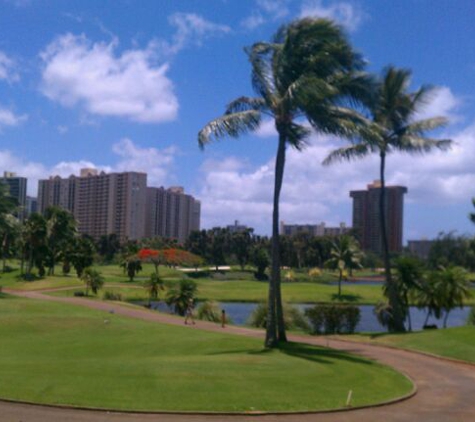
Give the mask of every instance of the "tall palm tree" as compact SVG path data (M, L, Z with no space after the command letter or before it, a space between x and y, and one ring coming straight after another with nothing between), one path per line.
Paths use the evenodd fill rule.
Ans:
M430 99L434 89L428 86L423 86L413 93L409 91L411 71L388 66L384 71L381 80L367 104L372 120L365 125L361 125L359 137L352 145L335 150L323 161L326 166L336 160L347 160L364 157L371 153L378 153L380 157L380 178L381 186L380 190L379 207L383 255L385 267L386 289L392 310L393 319L389 327L393 331L404 331L404 313L401 305L398 300L397 290L392 281L390 258L387 234L385 174L386 157L390 152L397 151L413 154L429 152L434 149L444 150L450 148L451 140L446 139L440 140L427 137L426 132L439 128L445 125L448 121L443 117L437 117L417 120L418 114Z
M199 132L198 141L202 148L211 141L231 136L236 138L259 127L263 116L273 119L278 135L278 144L275 165L272 235L272 266L269 287L268 313L265 343L267 347L275 347L279 341L286 341L280 285L279 222L279 201L283 178L287 145L301 151L311 131L304 123L306 119L315 131L349 137L359 120L359 114L346 107L351 99L355 99L367 92L367 86L370 81L366 74L361 73L364 63L359 54L355 53L341 29L332 22L324 19L301 19L281 28L270 42L258 42L245 50L252 66L252 84L257 97L239 97L228 105L224 115L210 122Z
M471 222L475 224L475 213L469 213L469 218ZM472 198L472 203L475 208L475 198Z

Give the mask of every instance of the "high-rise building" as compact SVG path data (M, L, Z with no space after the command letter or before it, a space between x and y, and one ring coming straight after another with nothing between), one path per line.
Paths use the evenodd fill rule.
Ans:
M380 199L381 185L379 181L373 183L368 185L366 190L351 191L349 196L353 198L353 228L363 250L371 251L379 255L383 253L379 203ZM407 188L402 186L386 186L385 204L386 228L389 250L391 252L399 252L402 250L403 228L403 216L404 194L407 193Z
M25 216L26 201L27 183L27 179L24 177L20 177L15 174L16 173L5 171L3 177L0 177L0 183L4 184L8 187L9 195L16 200L19 207L19 210L14 214L21 220L23 220Z
M99 173L94 169L82 169L79 177L74 176L64 179L58 176L45 180L40 180L38 190L38 212L43 213L48 206L58 206L71 212L78 221L78 229L80 233L89 235L97 239L99 236L115 233L121 241L139 239L145 237L145 227L146 187L147 177L146 173L128 172L107 174L103 172Z
M346 226L346 224L342 222L339 226L335 227L326 227L326 224L323 222L319 224L305 224L307 225L299 224L286 224L281 220L280 227L280 234L284 235L291 236L295 235L299 233L306 233L312 236L319 237L326 236L330 236L334 237L346 234L352 229Z
M28 196L26 198L26 215L27 217L31 215L32 213L36 213L38 210L38 205L37 198L36 198Z
M155 237L174 238L183 243L188 237L191 231L200 230L200 220L201 204L190 195L185 194L183 187L171 187L167 189L163 188L147 187L147 204L146 209L145 232L147 237Z
M246 225L239 224L239 220L235 220L234 224L225 226L230 233L239 233L244 232L249 229Z

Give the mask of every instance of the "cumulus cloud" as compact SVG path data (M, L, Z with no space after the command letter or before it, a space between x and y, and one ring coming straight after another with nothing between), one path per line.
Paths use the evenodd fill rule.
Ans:
M14 60L7 56L4 52L0 51L0 80L4 80L8 82L15 82L19 80L19 76L17 72L16 73L16 68Z
M45 179L56 175L66 178L72 175L79 175L82 168L93 168L107 173L114 172L134 171L148 173L148 186L167 186L174 181L173 168L175 157L177 153L176 149L172 147L162 149L152 148L143 148L129 139L125 138L113 145L112 150L117 157L115 164L105 165L85 159L76 161L62 161L50 166L46 166L38 162L28 161L16 156L9 151L0 151L0 168L15 172L19 175L28 178L28 194L33 196L37 194L38 179Z
M17 115L10 110L7 109L0 106L0 131L3 127L8 126L17 126L26 120L27 120L27 115Z
M449 87L443 86L434 89L432 97L429 103L416 116L417 119L423 119L442 116L447 118L452 122L460 121L460 117L456 113L462 102L460 99L455 96Z
M300 17L314 17L327 18L336 21L350 31L355 31L363 21L365 17L364 12L356 5L345 1L328 3L321 0L307 0L303 2L300 13Z
M241 24L244 28L252 30L270 21L275 21L286 17L289 13L288 4L290 0L257 0L255 7L251 14L243 20L242 19Z
M176 54L189 45L201 45L207 39L214 36L224 35L231 32L231 28L226 25L217 24L205 19L201 16L193 13L174 13L168 17L169 24L175 28L175 33L170 42L166 41L158 42L164 54L171 55Z
M167 77L168 64L156 65L154 48L133 49L117 54L118 40L114 39L110 42L93 42L83 35L66 34L57 38L40 54L44 64L42 75L41 91L50 99L68 107L79 105L87 112L95 115L120 117L139 122L155 123L173 120L177 116L178 104L171 80Z

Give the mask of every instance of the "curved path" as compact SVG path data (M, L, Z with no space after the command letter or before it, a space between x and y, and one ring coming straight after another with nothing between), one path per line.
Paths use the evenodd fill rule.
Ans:
M331 339L292 335L289 340L334 348L361 355L373 359L390 366L410 376L417 386L419 392L411 399L385 406L357 410L318 414L247 416L146 414L131 414L71 409L65 409L5 402L0 401L0 422L54 422L58 421L79 422L138 422L157 421L161 422L248 421L308 422L313 421L333 422L366 421L417 421L444 422L448 421L469 422L475 421L475 365L452 362L412 352L359 343L354 343ZM183 319L129 305L76 298L69 298L48 296L38 292L18 292L5 289L6 293L30 298L74 304L140 319L178 325L183 325ZM233 326L224 328L228 333L263 338L263 331ZM189 326L189 329L199 329L222 332L223 328L216 324L199 321L196 326Z

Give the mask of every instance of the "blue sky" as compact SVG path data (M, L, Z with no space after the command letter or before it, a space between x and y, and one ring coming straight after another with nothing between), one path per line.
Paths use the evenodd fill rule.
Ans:
M335 19L345 28L354 47L368 59L368 70L379 73L388 63L413 70L413 88L426 83L440 87L422 115L426 116L446 115L452 123L438 135L455 140L452 151L417 157L394 155L388 160L388 182L408 186L405 210L405 239L432 238L442 230L473 234L474 229L467 217L475 191L475 14L475 3L471 0L362 0L358 1L278 0L118 0L110 1L0 0L0 171L11 170L29 178L29 194L36 194L37 180L58 174L66 177L89 165L108 171L146 171L152 186L180 185L202 201L202 226L227 225L237 219L264 234L270 233L273 173L276 139L272 124L265 121L257 134L210 145L203 153L197 147L197 132L208 121L222 114L225 105L239 95L251 95L250 70L243 48L261 40L268 40L280 25L303 16L320 16ZM314 136L306 150L300 153L289 149L281 206L281 219L289 223L351 223L350 189L362 189L378 175L377 157L323 168L320 163L332 149L344 143L336 138Z

